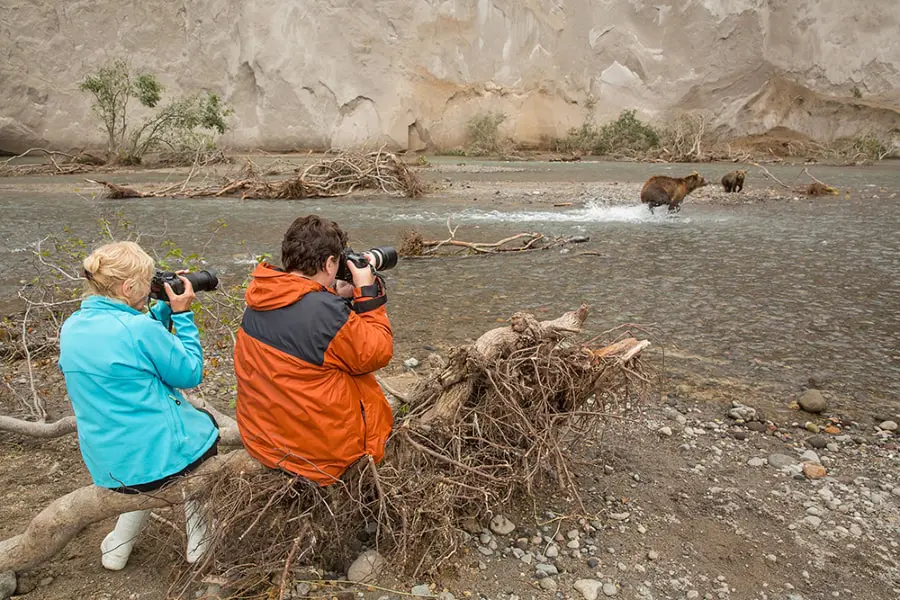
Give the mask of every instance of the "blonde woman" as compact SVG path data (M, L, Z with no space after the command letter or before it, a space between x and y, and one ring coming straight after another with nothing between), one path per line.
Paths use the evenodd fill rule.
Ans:
M146 313L154 267L153 259L134 242L115 242L96 249L82 262L87 291L80 307L63 325L60 340L60 365L74 410L81 453L95 485L123 493L151 492L197 467L216 452L218 429L212 417L187 403L177 388L195 388L202 379L203 359L199 335L190 305L196 299L190 282L183 277L184 293L176 295L167 283L168 303L159 302ZM136 539L151 511L136 511L120 515L115 528L101 544L103 567L112 570L124 569ZM188 531L187 560L194 563L205 552L205 526L194 502L185 503Z

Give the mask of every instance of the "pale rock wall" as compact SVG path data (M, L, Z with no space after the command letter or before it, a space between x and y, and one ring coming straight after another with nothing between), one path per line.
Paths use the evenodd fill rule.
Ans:
M900 35L898 0L669 0L312 0L226 1L3 0L0 17L0 150L17 151L36 143L63 148L102 147L104 137L77 82L110 58L127 57L133 65L156 72L170 95L200 89L218 92L234 111L224 143L234 148L294 149L386 144L395 148L463 145L467 120L489 109L508 114L503 132L526 144L561 135L584 120L588 98L594 98L597 121L615 117L623 108L635 108L643 118L661 119L681 110L702 110L714 116L717 128L736 135L761 132L781 124L823 141L875 127L900 130ZM854 85L864 93L864 101L847 100Z

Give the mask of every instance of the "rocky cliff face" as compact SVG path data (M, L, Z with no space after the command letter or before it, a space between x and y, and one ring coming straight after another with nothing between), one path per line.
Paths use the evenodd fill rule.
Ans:
M466 121L477 113L490 110L506 112L505 132L524 143L559 136L585 119L587 100L594 98L598 122L615 116L624 108L636 108L642 118L661 119L678 110L707 110L719 129L741 136L783 125L822 141L875 128L900 130L900 11L895 0L657 0L344 0L241 2L218 0L115 2L108 0L5 0L0 17L0 149L13 152L36 143L63 148L102 146L103 140L85 95L76 88L83 75L112 58L127 57L133 65L156 72L171 94L202 89L218 92L235 111L225 143L234 148L290 149L384 143L397 148L458 145L464 141ZM862 92L862 100L850 95L854 86Z

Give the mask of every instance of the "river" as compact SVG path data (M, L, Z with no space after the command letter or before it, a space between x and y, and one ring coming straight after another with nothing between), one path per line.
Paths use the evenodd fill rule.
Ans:
M855 191L847 196L729 206L687 203L679 216L651 215L638 204L609 204L601 196L563 209L546 202L523 205L475 203L468 207L439 193L417 200L377 197L298 201L241 201L237 199L98 200L90 195L79 177L1 179L0 297L8 298L30 274L30 251L35 241L68 227L76 238L94 239L100 218L131 221L147 243L170 239L187 252L200 252L226 281L243 279L257 254L271 253L277 258L281 234L296 216L313 212L335 219L350 233L355 249L397 244L401 232L414 228L433 240L446 237L448 216L460 229L459 237L490 241L526 230L561 236L588 235L592 241L571 249L468 258L402 260L388 275L390 294L389 311L395 330L398 358L426 356L430 347L445 348L470 341L515 311L527 310L549 319L586 301L593 308L588 324L593 333L627 322L649 327L655 343L698 374L771 382L798 391L811 375L825 380L848 399L871 407L900 407L900 205L900 168L894 163L865 168L815 168L817 176ZM451 180L534 182L534 187L552 196L554 182L639 181L646 177L647 165L612 163L481 163L509 170L448 174ZM795 178L800 168L771 168L778 178ZM147 174L119 180L135 183L159 180L163 175ZM676 171L684 166L652 166L656 172ZM699 168L724 174L729 165ZM600 256L579 255L586 249ZM442 159L449 166L459 159Z

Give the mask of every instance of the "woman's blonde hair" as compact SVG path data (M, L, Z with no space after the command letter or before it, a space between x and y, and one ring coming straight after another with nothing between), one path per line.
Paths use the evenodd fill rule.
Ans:
M84 276L86 280L85 289L86 295L100 295L121 300L127 303L129 299L122 296L122 283L130 281L132 286L142 283L148 284L154 271L154 261L138 244L128 241L107 244L94 250L83 262Z

